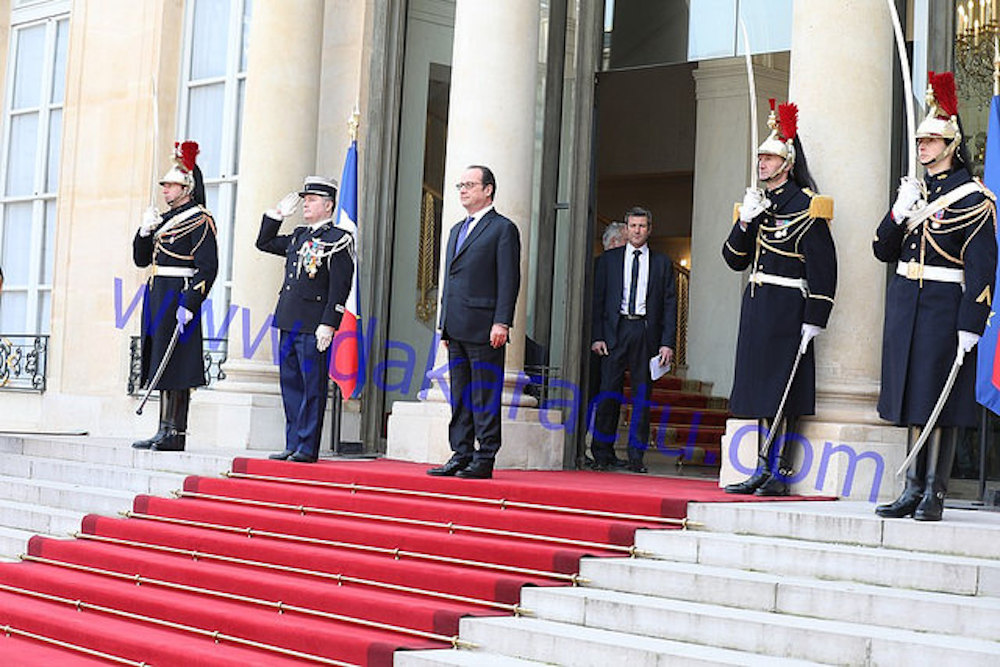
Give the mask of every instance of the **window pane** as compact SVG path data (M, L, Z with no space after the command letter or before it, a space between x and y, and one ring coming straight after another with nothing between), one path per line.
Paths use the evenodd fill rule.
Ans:
M224 84L220 83L207 86L199 86L190 90L186 138L197 141L200 147L198 162L205 178L216 178L220 177L221 147L221 138L223 118L221 112L224 99Z
M37 152L38 113L29 113L12 116L10 123L10 138L7 170L6 196L25 196L34 194L34 176Z
M27 306L27 293L22 291L14 292L5 290L0 295L0 332L7 334L13 334L28 333L26 324Z
M2 265L5 277L5 289L9 286L26 286L29 282L29 268L31 245L32 203L28 202L6 204L3 234Z
M740 0L739 12L746 25L752 52L756 54L791 50L792 0ZM742 35L740 35L740 43L739 54L745 53L742 43Z
M18 36L14 82L13 109L39 106L41 99L40 95L42 80L42 72L44 60L45 25L41 24L16 31Z
M40 283L44 285L51 285L53 277L54 246L56 223L56 214L57 208L56 201L50 200L45 203L43 244L42 251L41 273L39 277Z
M36 329L25 333L35 333L46 334L50 333L51 292L48 290L43 290L38 292Z
M691 3L690 12L690 21L688 29L688 60L698 60L730 56L734 55L734 40L737 31L736 4L733 0L701 0L703 1Z
M53 104L62 104L64 100L66 69L66 55L68 46L69 26L69 20L60 20L57 24L56 47L55 59L53 71L52 90L50 101Z
M61 123L62 109L53 109L50 116L46 178L44 191L49 192L55 192L58 187L59 161L61 137Z
M242 33L241 37L242 41L241 47L239 71L245 73L247 66L247 57L249 40L250 24L253 0L245 0L242 23Z
M195 4L192 46L191 78L196 80L201 78L223 76L226 72L226 59L228 40L230 0L197 0Z

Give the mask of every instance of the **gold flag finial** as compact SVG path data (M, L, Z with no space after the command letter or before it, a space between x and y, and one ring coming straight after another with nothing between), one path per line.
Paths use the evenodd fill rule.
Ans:
M352 141L356 141L358 137L358 133L360 122L360 113L357 104L348 121L349 136Z

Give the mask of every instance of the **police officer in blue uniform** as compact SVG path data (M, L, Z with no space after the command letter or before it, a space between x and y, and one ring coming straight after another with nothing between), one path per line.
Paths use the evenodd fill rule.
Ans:
M960 428L977 426L978 412L975 396L976 346L990 312L997 257L995 196L968 172L970 164L957 113L957 99L952 73L930 73L927 91L928 113L916 131L918 158L927 171L922 181L904 176L891 210L879 224L873 244L874 255L892 268L886 300L882 363L882 376L878 410L882 418L908 428L910 446L925 426L958 354L965 355L956 382L925 445L907 471L905 489L894 502L875 508L880 517L940 521Z
M271 455L271 459L310 462L317 461L328 390L329 368L329 348L344 313L344 305L350 291L354 268L354 239L351 233L335 226L332 218L337 191L336 183L321 177L306 177L302 191L290 193L263 216L256 246L260 250L285 257L284 277L274 315L274 326L280 330L280 382L286 420L285 450ZM278 233L283 220L294 213L301 199L305 225L296 227L291 234L282 235Z
M780 104L777 116L771 99L770 134L758 149L758 176L766 189L748 188L722 252L725 261L735 271L751 270L742 300L734 378L729 408L737 416L760 421L761 447L768 428L779 429L769 452L759 451L756 471L748 480L724 487L727 493L778 496L788 494L796 417L815 413L815 372L813 348L808 342L825 328L834 302L837 274L836 254L829 223L833 213L833 199L816 194L796 131L797 109L794 104ZM799 349L804 350L784 408L782 424L773 423Z
M215 280L218 266L215 220L205 208L205 190L200 170L196 163L198 143L188 141L175 145L175 163L159 182L168 210L163 214L151 206L144 214L143 220L133 240L134 263L139 267L152 266L143 300L141 328L142 365L141 374L142 384L147 386L163 361L176 327L179 334L177 342L155 387L160 393L160 412L159 429L153 437L133 443L134 448L164 451L179 451L185 448L190 389L206 385L206 378L200 315L201 307Z

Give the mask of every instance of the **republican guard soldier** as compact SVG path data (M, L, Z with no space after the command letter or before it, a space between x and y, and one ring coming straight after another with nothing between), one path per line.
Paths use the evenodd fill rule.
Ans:
M354 238L351 233L334 225L333 216L337 188L334 182L322 177L306 177L302 191L289 193L275 207L264 213L256 245L259 250L285 257L284 275L274 316L274 325L280 332L279 373L286 423L285 450L271 455L272 459L311 462L317 461L328 390L329 368L329 348L343 316L353 277ZM284 236L278 233L283 220L294 213L301 198L305 223Z
M834 302L837 274L836 254L829 223L833 214L833 199L817 194L797 132L797 107L790 103L780 105L776 115L773 98L769 120L770 134L757 150L757 175L766 190L749 187L741 205L736 205L734 226L721 252L726 262L735 271L751 270L742 300L733 386L729 406L735 416L759 420L760 443L756 470L748 480L724 487L727 493L773 496L787 495L792 468L796 418L815 413L815 378L814 351L808 342L825 328ZM797 357L801 356L786 401L780 424L774 422ZM774 439L769 451L762 451L769 428L782 435Z
M218 265L215 221L206 208L204 184L196 159L199 150L197 142L186 141L175 145L174 164L159 182L168 210L162 214L154 207L148 208L133 241L134 262L139 267L152 266L143 299L141 333L141 381L146 387L164 362L164 369L154 389L160 392L160 412L159 429L153 437L133 443L134 448L164 451L179 451L185 448L190 389L206 385L200 310L216 278ZM167 354L176 328L177 340L172 353Z
M952 389L925 444L908 469L904 491L894 502L876 507L877 515L891 519L910 516L921 521L940 521L960 427L976 427L979 415L974 395L976 360L974 350L990 313L997 258L995 196L969 173L970 162L958 115L956 89L952 73L929 73L927 90L928 113L916 130L917 156L926 171L922 181L904 176L891 210L879 224L873 244L874 255L893 269L886 298L879 411L882 418L907 428L911 447L929 420L958 354L966 355Z

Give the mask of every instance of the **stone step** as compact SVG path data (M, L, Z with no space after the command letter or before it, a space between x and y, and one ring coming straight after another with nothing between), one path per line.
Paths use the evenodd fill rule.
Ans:
M689 507L689 519L705 524L703 529L710 531L793 538L821 542L851 544L1000 560L1000 513L970 510L946 509L945 520L940 522L917 522L910 519L883 519L875 515L873 504L862 501L794 501L775 503L692 503Z
M644 559L606 559L586 558L581 561L580 575L589 580L587 587L759 611L883 626L994 640L1000 627L1000 598L966 596L898 589L849 582L827 581L685 563Z
M37 533L30 531L23 530L2 526L0 526L0 562L16 561L18 554L25 553L27 549L27 541Z
M417 651L396 651L393 660L393 667L433 667L437 666L474 667L536 667L550 663L544 663L496 654L487 653L480 650L454 649L434 649Z
M555 588L525 587L521 602L541 619L584 626L589 629L634 633L688 643L703 644L769 656L815 660L826 664L873 665L933 664L992 665L1000 664L1000 642L860 624L741 609L590 588Z
M1 500L0 505L0 526L52 536L63 536L80 529L81 520L86 513L85 511L48 507L6 500Z
M88 512L103 514L112 514L131 508L135 493L114 489L109 489L79 484L70 484L37 479L27 479L18 477L0 476L0 500L9 500L22 503L71 510L86 508Z
M486 618L466 618L461 621L461 637L478 645L484 651L557 665L571 665L575 667L606 667L610 665L627 665L631 667L656 667L662 665L673 667L706 667L710 665L730 665L770 667L801 667L820 664L810 661L757 655L739 650L712 647L595 628L572 625L540 619L501 617Z
M1000 561L986 559L916 552L878 547L823 543L776 537L714 533L691 530L681 531L640 530L636 534L636 547L661 559L801 577L858 582L875 585L963 595L1000 596Z
M33 480L41 480L72 485L84 485L107 489L116 489L134 494L165 495L174 489L179 488L187 474L175 472L89 463L60 459L50 459L13 455L0 458L0 475Z

